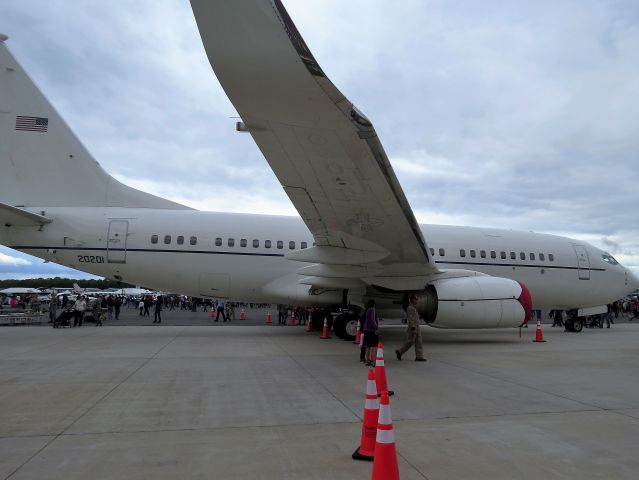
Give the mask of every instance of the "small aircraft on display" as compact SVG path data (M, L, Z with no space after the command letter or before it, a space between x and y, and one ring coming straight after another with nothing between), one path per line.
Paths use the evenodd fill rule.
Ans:
M520 326L529 320L532 307L569 310L568 330L580 331L585 316L604 312L607 304L639 288L639 279L608 253L579 240L552 235L496 229L418 224L371 121L336 88L316 61L280 0L223 1L192 0L191 4L207 56L220 83L241 117L235 129L250 133L301 217L203 212L123 185L101 168L7 49L7 36L0 38L0 244L35 256L93 274L161 290L201 297L317 306L313 321L318 329L327 312L335 311L334 330L342 338L352 338L360 308L373 297L382 316L399 316L408 295L417 295L419 315L431 326L445 328L491 328Z

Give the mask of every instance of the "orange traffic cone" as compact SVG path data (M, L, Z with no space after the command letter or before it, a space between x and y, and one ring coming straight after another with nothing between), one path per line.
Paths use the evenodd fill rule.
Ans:
M309 316L307 323L307 327L306 332L312 332L314 331L312 319Z
M213 318L214 316L215 318L215 307L212 306L209 314L209 317Z
M384 357L383 346L381 341L379 341L377 349L376 359L375 366L375 376L377 387L378 395L384 392L387 392L389 396L393 396L395 392L388 389L386 374L385 370Z
M372 480L399 480L399 473L395 443L394 432L392 422L389 398L386 392L382 392L378 420L372 477Z
M266 322L264 323L268 324L272 324L273 323L272 320L272 316L270 310L267 315Z
M323 326L323 330L322 334L320 338L323 339L330 339L331 337L329 336L328 329L327 318L325 317Z
M543 339L543 334L541 326L541 319L538 319L537 322L536 336L533 342L545 342L544 337Z
M244 309L241 309L240 316L239 320L246 320L246 315Z
M361 436L360 445L352 455L352 458L356 460L363 460L372 461L374 456L379 408L379 403L375 381L375 373L374 369L369 369L366 390L366 396Z
M357 323L355 339L353 343L359 345L361 345L361 335L360 322L359 319Z

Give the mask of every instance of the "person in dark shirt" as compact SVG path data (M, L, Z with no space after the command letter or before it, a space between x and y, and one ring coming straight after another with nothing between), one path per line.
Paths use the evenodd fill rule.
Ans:
M158 296L155 303L154 315L154 319L153 323L161 323L162 300L162 296Z
M366 348L365 355L365 364L369 366L373 366L375 362L377 346L379 341L378 330L378 318L375 309L375 301L371 299L367 302L367 307L364 314L364 323L363 327L364 333L364 340Z

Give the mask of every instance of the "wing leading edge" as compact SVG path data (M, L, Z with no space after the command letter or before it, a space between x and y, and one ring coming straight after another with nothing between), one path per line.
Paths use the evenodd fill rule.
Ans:
M228 1L190 0L208 58L223 88L288 195L313 235L323 254L337 248L366 252L382 265L392 265L398 275L423 275L438 272L418 224L371 122L332 84L316 61L283 6L280 0L258 0Z

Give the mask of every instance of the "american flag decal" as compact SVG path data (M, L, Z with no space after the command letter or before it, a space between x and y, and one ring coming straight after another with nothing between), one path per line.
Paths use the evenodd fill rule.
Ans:
M39 117L23 116L17 116L16 119L15 130L27 131L40 132L47 132L48 126L48 118Z

